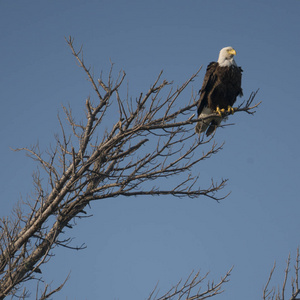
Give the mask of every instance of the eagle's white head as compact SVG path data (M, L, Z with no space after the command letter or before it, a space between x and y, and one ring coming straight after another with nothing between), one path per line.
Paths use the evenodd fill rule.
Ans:
M221 67L230 66L234 65L235 66L236 66L236 62L234 60L234 55L236 55L236 50L231 47L226 47L222 49L221 50L219 54L218 62Z

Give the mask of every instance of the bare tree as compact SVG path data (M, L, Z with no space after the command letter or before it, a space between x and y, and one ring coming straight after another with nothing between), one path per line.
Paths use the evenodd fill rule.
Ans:
M86 208L92 200L107 199L120 196L165 195L195 198L203 195L217 201L227 197L218 193L225 185L227 180L221 179L220 183L213 180L209 186L203 187L199 181L198 176L193 173L193 167L222 149L222 145L218 145L210 139L196 136L194 132L194 126L197 121L195 115L197 95L187 96L186 89L197 75L200 69L179 87L175 87L169 82L162 79L162 72L146 93L141 93L137 99L122 96L127 91L121 88L125 77L125 72L120 72L114 81L112 67L106 81L101 77L96 79L84 62L81 50L75 51L71 37L66 41L79 65L84 71L96 95L96 100L86 99L84 121L76 121L70 107L62 106L66 117L65 122L58 116L61 132L55 138L55 143L45 153L40 150L38 145L30 148L20 148L39 164L39 171L33 175L35 191L34 197L23 204L15 208L15 217L1 219L0 248L0 300L9 295L25 299L29 294L24 282L34 279L41 280L41 266L49 261L55 245L73 248L70 244L71 239L63 235L63 230L73 226L75 220L86 216ZM172 295L190 295L191 288L199 285L203 280L197 272L195 277L186 281L181 290L177 285L160 299L171 299ZM227 281L228 273L219 283L210 285L206 293L197 293L187 299L204 299L221 291L221 285ZM236 112L254 113L254 109L258 104L252 105L256 93L252 93L249 99L236 108ZM53 291L48 291L47 285L37 298L45 299L63 287L64 283Z
M270 272L268 280L264 288L263 293L263 300L282 300L286 299L293 300L299 300L300 298L299 276L300 264L299 266L300 260L299 248L297 248L297 252L294 267L294 276L290 274L290 266L291 258L289 253L286 266L284 273L284 277L282 287L278 286L277 288L274 286L270 287L271 280L275 270L276 265L274 262L274 265ZM291 292L287 291L286 286L288 280L290 280ZM287 296L288 292L290 295L290 297Z

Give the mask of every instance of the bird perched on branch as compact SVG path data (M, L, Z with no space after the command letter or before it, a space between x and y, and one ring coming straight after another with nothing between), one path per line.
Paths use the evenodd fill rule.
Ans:
M233 114L234 110L232 107L236 100L237 96L242 96L243 92L241 86L242 69L236 65L234 58L236 51L231 47L226 47L220 50L218 61L210 63L207 68L202 87L199 92L200 94L200 98L197 105L198 118L205 118L198 122L195 128L196 133L201 133L206 131L206 135L208 136L214 132L224 118L224 114ZM218 116L206 117L214 113L218 114Z

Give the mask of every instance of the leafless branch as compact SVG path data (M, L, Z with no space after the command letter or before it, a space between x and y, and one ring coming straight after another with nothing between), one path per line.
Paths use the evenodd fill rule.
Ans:
M263 293L263 300L274 299L275 289L273 286L269 292L268 289L268 288L274 272L276 265L276 263L274 263L273 267L270 272L268 280L264 288Z
M300 294L299 285L299 248L297 248L297 252L296 261L294 266L295 272L295 277L291 276L291 279L290 276L290 268L289 270L291 259L290 254L288 257L285 270L284 271L284 278L283 282L282 287L278 286L278 290L274 285L270 290L268 290L270 285L275 268L276 264L274 262L274 265L271 271L267 282L263 291L263 299L266 300L284 300L288 294L289 295L291 296L288 296L290 300L298 300L297 296ZM286 285L288 281L290 277L291 285L291 292L287 291L286 286Z
M157 288L157 285L151 293L148 300L156 299L157 300L167 300L175 299L197 300L201 300L209 298L215 296L224 292L223 284L229 282L229 277L233 268L233 267L224 275L226 276L222 277L218 283L211 282L207 279L208 273L203 276L200 276L200 272L197 272L193 277L193 272L189 275L187 279L182 284L182 279L174 286L162 296L158 297L156 296L153 298L155 292ZM207 281L206 285L206 289L202 291L202 284Z

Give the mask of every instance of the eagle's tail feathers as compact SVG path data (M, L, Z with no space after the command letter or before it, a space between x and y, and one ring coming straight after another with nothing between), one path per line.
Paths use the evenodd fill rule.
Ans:
M206 135L207 137L213 133L214 133L214 132L220 124L221 122L221 120L216 120L216 119L212 121L209 127L206 132Z
M201 133L206 131L206 130L209 125L209 123L207 122L201 121L197 123L195 127L195 131L197 134L201 134Z

